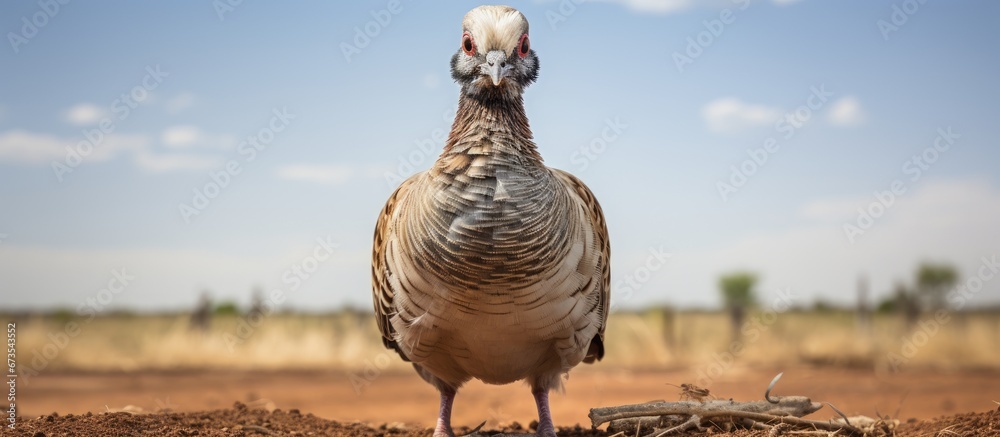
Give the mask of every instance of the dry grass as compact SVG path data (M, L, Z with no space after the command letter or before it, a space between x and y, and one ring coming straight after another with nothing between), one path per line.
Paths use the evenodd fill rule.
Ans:
M45 353L55 350L69 320L48 316L18 318L18 347L23 368L45 369L118 370L197 368L254 369L364 369L367 365L381 369L404 369L408 366L383 349L372 317L364 314L343 313L328 315L274 315L267 318L240 343L230 346L239 336L242 319L235 316L215 317L207 333L189 330L187 316L112 316L74 321L81 324L80 331L51 359L44 359ZM789 312L770 320L753 313L747 320L761 322L746 329L734 362L743 365L779 366L801 364L866 367L884 370L892 368L891 352L906 360L902 367L965 368L1000 369L1000 313L978 313L955 316L934 333L918 328L909 330L897 316L876 316L871 331L860 330L850 312ZM678 312L651 310L640 313L620 313L612 315L608 328L604 366L626 368L695 366L726 359L726 350L734 350L727 316L716 312ZM906 349L907 339L923 346Z

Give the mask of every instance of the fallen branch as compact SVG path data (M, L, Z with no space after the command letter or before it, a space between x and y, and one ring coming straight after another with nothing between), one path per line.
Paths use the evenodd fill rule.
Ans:
M705 401L652 402L648 403L591 409L589 416L594 428L610 421L609 432L628 431L625 433L638 435L643 428L653 430L645 437L658 437L694 429L703 430L705 424L736 426L755 429L767 429L776 434L800 431L825 431L852 436L865 436L865 430L851 424L843 414L831 405L834 410L844 418L843 422L809 420L801 418L821 409L822 405L802 396L781 396L773 397L769 394L782 375L778 374L769 384L762 401L711 400Z
M745 405L750 403L733 402L731 408L701 409L688 406L673 406L668 403L650 405L629 411L616 409L619 407L603 408L599 410L613 410L600 412L597 416L591 415L593 426L597 426L611 420L639 417L660 416L685 416L690 418L682 424L666 431L672 432L685 431L699 424L704 420L719 417L748 419L758 423L769 425L784 424L818 430L846 432L850 435L864 436L863 430L847 423L834 423L823 421L811 420L793 416L782 415L783 410L777 410L778 414L750 411L759 407L755 405ZM643 406L628 405L623 407L641 407Z
M678 415L687 416L712 412L737 412L762 413L777 416L787 416L802 417L823 408L821 404L812 402L809 398L800 396L779 397L776 403L765 401L752 401L740 402L732 400L711 400L703 402L694 401L660 402L597 408L591 409L589 416L594 427L614 420L631 418L654 417L669 415Z

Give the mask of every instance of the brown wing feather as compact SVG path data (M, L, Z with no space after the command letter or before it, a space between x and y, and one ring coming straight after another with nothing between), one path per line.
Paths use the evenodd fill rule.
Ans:
M603 339L609 313L610 297L610 242L606 223L602 209L596 198L590 190L581 180L569 173L561 170L553 169L554 173L562 178L567 184L580 198L589 217L591 226L595 233L595 239L601 250L601 279L600 286L594 289L598 301L593 310L599 311L601 321L598 334L593 340L583 362L590 363L602 359L604 355Z
M390 284L389 277L393 274L386 260L386 254L388 246L393 240L393 222L397 209L412 187L415 180L421 174L417 174L404 181L390 196L380 214L375 228L372 261L372 281L374 310L379 329L382 335L382 341L386 348L393 349L405 360L410 361L396 343L396 333L390 321L396 311L393 304L395 293Z

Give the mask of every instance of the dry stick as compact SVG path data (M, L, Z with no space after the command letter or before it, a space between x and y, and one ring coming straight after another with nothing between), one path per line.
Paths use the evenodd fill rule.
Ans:
M777 404L780 398L776 398L772 400L770 393L778 381L783 375L783 372L781 372L772 379L765 392L764 397L767 401L773 404Z
M648 416L678 415L683 416L698 416L702 419L717 417L743 418L765 423L785 423L798 426L806 426L829 431L843 431L858 435L863 435L863 430L852 425L804 419L798 417L815 411L814 406L810 403L808 408L802 408L801 403L787 407L798 407L797 414L793 414L780 406L791 397L781 397L777 405L771 404L772 408L763 411L773 411L778 410L790 416L782 416L749 410L759 409L761 401L745 402L722 401L731 403L730 408L725 408L721 405L708 406L714 402L708 402L698 405L678 405L684 402L631 405L591 409L590 417L594 428L612 420ZM690 419L680 426L689 427ZM798 401L809 399L796 397ZM669 429L674 430L679 427Z
M849 418L841 411L839 409L829 402L825 403L829 406L836 412L841 416L846 424L851 425Z
M656 417L664 415L687 415L703 413L709 411L739 411L761 413L773 413L799 417L807 415L820 409L822 405L818 403L814 403L808 398L800 396L778 397L778 403L774 404L766 401L753 401L739 402L731 400L714 400L702 402L693 401L661 402L610 407L592 408L589 416L594 427L613 420L633 418L648 416ZM669 412L660 413L661 410Z
M467 434L461 437L468 437L479 436L480 431L484 426L487 422L488 421L483 421L483 422L473 429Z
M778 437L790 428L792 427L787 424L781 424L775 425L771 427L767 437Z
M700 425L701 418L697 415L692 415L689 419L683 423L674 427L664 430L658 432L655 430L643 437L660 437L675 432L679 432L688 430L692 428L696 428L700 431L704 429Z
M784 433L785 435L794 436L811 436L832 437L836 436L836 432L824 431L809 431L793 430L789 430Z
M713 411L709 412L701 413L702 418L721 416L725 416L735 418L743 418L766 423L777 422L781 424L786 424L798 426L807 426L826 431L843 431L851 433L853 435L863 436L865 431L852 425L842 424L798 418L799 417L775 416L770 414L739 411Z
M638 433L643 418L658 418L662 416L689 416L688 420L676 426L663 430L655 430L645 437L659 437L675 432L684 431L695 427L702 429L700 424L703 419L715 417L723 417L744 419L753 423L755 428L759 425L768 426L777 421L776 427L784 424L811 427L815 430L842 431L855 435L864 436L863 430L850 424L846 419L844 424L811 420L800 418L820 409L822 405L802 396L771 397L770 393L784 373L779 373L770 383L764 395L765 401L738 402L731 400L716 400L705 402L658 402L591 409L590 416L594 429L604 423L616 420L634 421ZM844 416L838 409L830 405L839 415Z

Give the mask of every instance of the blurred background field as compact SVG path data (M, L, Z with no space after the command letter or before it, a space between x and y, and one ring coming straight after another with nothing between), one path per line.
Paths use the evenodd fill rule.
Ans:
M239 400L252 408L297 409L328 419L365 422L376 426L388 422L432 426L436 392L393 352L383 348L372 315L361 310L320 313L278 313L258 319L225 305L204 324L190 313L157 314L114 313L89 319L64 313L5 314L17 323L19 413L29 418L52 413L198 411L227 408ZM770 312L759 308L748 310L735 341L730 311L677 311L668 307L612 313L608 326L605 359L596 365L582 365L570 372L565 393L555 396L552 411L559 423L588 423L587 413L591 407L643 402L655 399L677 400L680 391L672 385L689 383L710 389L713 396L746 400L760 399L767 382L780 371L785 374L776 391L782 395L802 395L833 404L848 414L927 419L950 413L992 410L1000 385L1000 310L951 312L945 324L937 323L931 314L924 313L911 325L900 312L875 312L867 324L855 311L832 308ZM491 428L514 422L528 423L535 415L533 402L521 383L492 387L473 380L460 391L454 421L470 427L486 420ZM817 418L833 417L833 410L822 410ZM383 405L393 405L393 413L386 415Z
M836 309L775 312L749 311L739 339L734 341L728 313L721 311L678 311L667 308L655 308L637 312L619 312L612 314L606 336L607 354L601 368L649 369L705 366L733 358L732 364L768 367L808 365L864 368L879 372L910 369L1000 369L1000 310L952 312L942 325L930 314L923 314L914 326L908 326L903 317L894 313L875 313L868 325L853 311ZM379 368L408 369L409 365L383 349L372 315L358 310L318 314L279 313L254 319L240 314L214 314L204 329L192 326L192 317L187 314L140 315L121 314L84 318L63 313L5 316L17 322L20 366L41 373L70 370L113 371L200 369L278 370L287 369L359 369L378 361ZM66 328L71 323L79 324L79 332L72 337Z

